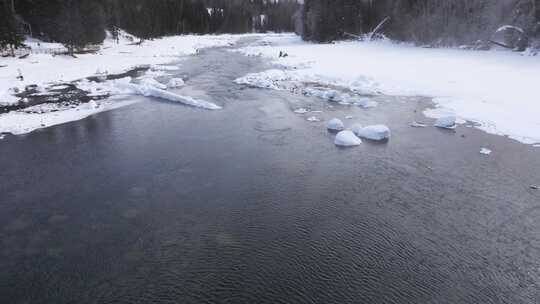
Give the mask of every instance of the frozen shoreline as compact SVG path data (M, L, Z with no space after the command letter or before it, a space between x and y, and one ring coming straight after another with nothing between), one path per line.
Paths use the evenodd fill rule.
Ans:
M53 56L49 54L34 54L24 59L12 58L0 58L0 65L6 66L1 69L0 80L0 106L19 104L20 100L14 95L16 91L23 92L28 85L35 85L43 94L47 94L45 87L58 83L75 83L77 87L88 91L90 96L94 94L107 94L112 97L97 101L92 105L83 104L67 107L50 104L51 111L40 113L29 113L13 111L0 115L0 133L22 134L31 132L38 129L85 118L93 114L132 104L133 101L118 100L118 97L126 96L123 91L115 88L114 81L107 81L96 83L84 80L88 77L102 78L108 75L123 73L141 66L151 67L147 77L166 76L171 72L178 70L178 66L167 66L166 64L180 60L196 53L202 48L233 46L240 38L258 36L253 34L239 35L210 35L198 36L192 35L165 37L160 39L144 41L142 45L135 45L136 38L123 33L118 43L108 38L98 53L78 55L74 58L66 56ZM41 50L49 48L54 49L62 46L55 43L42 43L34 40L30 40L26 43ZM182 101L201 106L193 100L188 100L184 96ZM24 77L23 81L16 79L20 72ZM207 107L215 105L202 104Z
M479 128L491 134L504 135L526 144L540 143L540 98L537 93L537 86L540 81L540 57L526 56L506 51L472 51L453 49L426 49L387 41L369 42L348 41L331 44L314 44L302 41L296 35L284 35L265 38L253 45L236 50L247 56L261 56L272 60L276 68L249 76L247 83L245 78L239 80L243 83L274 89L282 89L284 84L314 82L330 86L339 86L361 94L379 94L409 96L431 96L437 108L425 111L424 115L435 118L451 114L463 119L477 123ZM286 53L287 57L279 57L280 52Z

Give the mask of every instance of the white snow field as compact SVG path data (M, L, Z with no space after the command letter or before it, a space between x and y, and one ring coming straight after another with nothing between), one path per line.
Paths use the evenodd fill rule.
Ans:
M54 43L47 43L31 39L26 40L26 44L33 48L34 52L25 59L11 58L0 58L0 105L16 104L19 100L13 95L17 90L22 91L28 85L37 85L39 89L44 86L62 82L72 82L87 77L121 73L140 66L151 66L150 70L139 80L140 86L133 84L131 88L119 87L126 84L125 80L95 83L84 80L76 82L79 88L90 91L92 95L101 95L136 94L149 95L208 109L219 109L218 105L165 91L166 87L175 88L180 87L185 83L180 79L172 79L167 85L159 83L152 77L167 75L171 71L177 71L179 67L164 65L183 58L188 55L197 54L198 49L233 45L239 39L250 35L197 35L174 36L145 41L140 45L135 44L139 39L122 32L117 43L109 36L96 54L80 54L75 58L68 56L53 56L49 51L63 49L62 45ZM47 105L39 106L39 111L29 113L25 111L0 114L0 133L24 134L38 129L85 118L96 113L133 103L122 101L116 98L97 101L97 106L80 105L74 108L57 105ZM22 81L16 78L20 75L24 77ZM136 86L141 90L133 90Z
M293 34L267 36L264 41L236 50L248 56L262 56L272 59L275 66L272 70L256 74L252 74L237 80L236 82L275 89L285 89L293 83L317 83L323 85L343 87L360 94L382 94L402 96L430 96L438 108L425 111L425 115L435 118L452 115L457 116L459 121L464 119L478 123L480 129L493 134L504 135L527 144L540 142L540 95L537 90L540 83L540 57L529 56L507 51L473 51L454 49L430 49L384 41L367 42L355 41L341 42L333 44L315 44L301 41L300 37ZM279 58L280 51L287 53L287 57Z

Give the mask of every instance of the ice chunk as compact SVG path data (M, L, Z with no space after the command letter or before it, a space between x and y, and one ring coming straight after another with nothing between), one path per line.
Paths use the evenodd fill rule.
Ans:
M145 77L140 80L140 84L145 85L152 86L163 90L167 89L167 86L159 82L153 78L149 77Z
M361 144L362 140L356 136L353 132L349 130L345 130L338 133L335 138L335 145L344 147L357 146Z
M319 122L320 120L320 119L314 116L307 118L306 120L310 122Z
M440 128L453 129L456 127L456 122L457 118L454 116L445 116L437 119L434 125L435 126Z
M196 107L208 109L213 110L221 109L221 107L213 103L201 100L196 99L188 96L184 96L172 93L152 86L146 85L139 85L131 83L121 82L117 82L116 85L119 88L125 90L130 91L134 94L137 94L145 96L150 96L165 99L170 101L177 102Z
M364 127L359 127L355 125L354 127L353 125L353 131L357 136L368 139L373 140L378 140L376 141L384 140L390 138L390 130L387 126L383 125L375 125Z
M167 85L170 88L178 88L184 86L185 84L184 80L181 78L173 78L171 79L170 79Z
M493 152L489 149L485 148L481 148L480 153L484 155L489 155Z
M415 121L414 121L409 125L412 127L418 128L422 128L427 127L427 125L423 123Z
M299 108L295 110L294 109L294 113L299 114L305 114L309 112L310 111L304 108Z
M329 130L336 131L340 131L344 130L344 124L340 119L334 118L328 122L327 127Z

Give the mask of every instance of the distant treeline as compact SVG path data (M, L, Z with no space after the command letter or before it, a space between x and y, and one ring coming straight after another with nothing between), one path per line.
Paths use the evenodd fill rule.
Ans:
M9 8L13 2L16 15L20 20L24 32L40 38L75 46L104 41L106 28L112 31L119 28L140 37L147 39L168 35L192 33L198 34L213 33L236 33L273 31L278 32L294 30L293 15L298 9L298 0L152 0L0 0Z
M389 17L389 21L384 25L384 34L393 39L443 45L454 45L462 43L472 43L480 39L487 40L500 25L512 25L520 27L531 37L538 37L540 33L540 0L305 0L302 12L303 37L307 40L322 41L328 41L352 37L348 34L362 34L372 31L384 18Z

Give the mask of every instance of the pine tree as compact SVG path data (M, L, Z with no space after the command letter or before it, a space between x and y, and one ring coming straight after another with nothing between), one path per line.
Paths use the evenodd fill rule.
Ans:
M13 11L12 3L8 1L0 0L0 49L10 49L12 56L15 56L15 50L22 46L23 46L24 38L21 33L18 23Z

